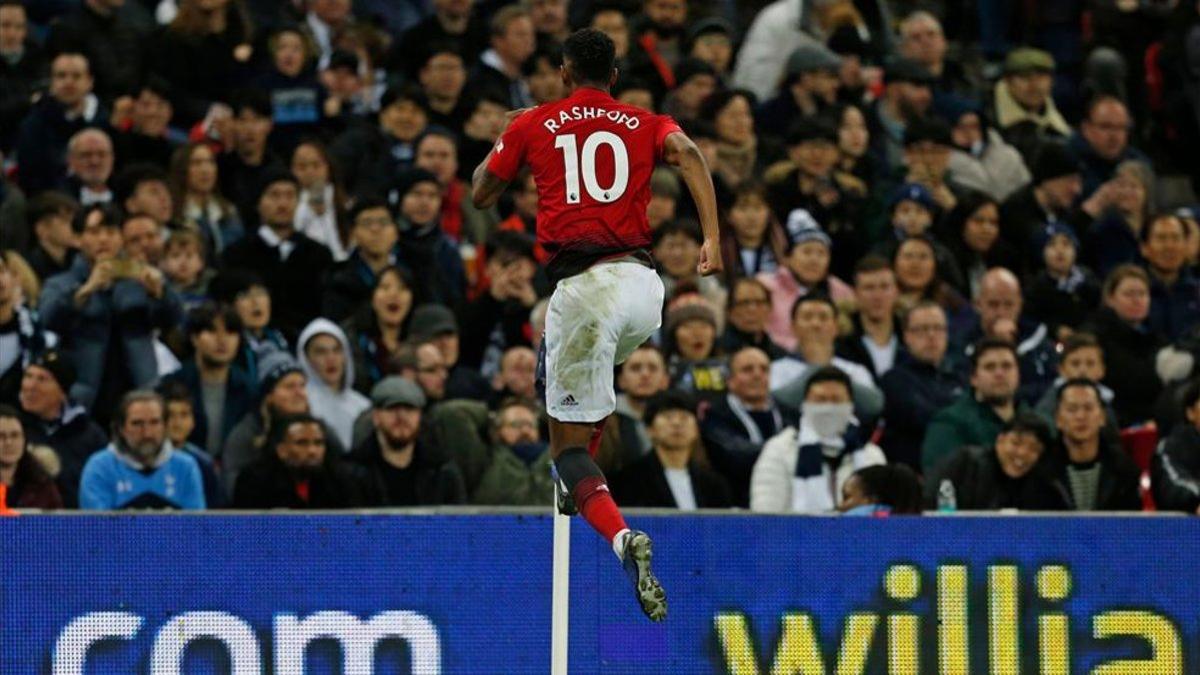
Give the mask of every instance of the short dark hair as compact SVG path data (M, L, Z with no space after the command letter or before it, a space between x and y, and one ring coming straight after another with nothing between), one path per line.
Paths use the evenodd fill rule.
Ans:
M701 104L697 118L711 123L715 122L716 115L734 99L739 97L745 99L753 111L758 98L750 91L743 89L721 89L708 96Z
M648 426L652 425L656 417L662 413L675 410L687 411L695 417L697 404L694 398L688 393L675 389L669 389L652 396L645 405L643 416L643 422Z
M927 299L923 299L914 304L902 313L901 317L900 326L901 330L907 330L909 325L910 320L913 314L919 310L938 309L945 317L946 313L945 310L940 304L935 301Z
M1147 243L1150 239L1157 224L1167 221L1173 221L1178 223L1183 233L1185 241L1188 235L1188 228L1181 218L1173 213L1165 212L1153 215L1142 228L1140 234L1139 241L1143 244Z
M169 185L168 175L163 169L153 163L136 163L128 166L119 173L114 183L114 198L116 203L123 206L126 200L133 196L140 185L150 182L161 182L165 187Z
M388 211L389 215L391 215L390 207L386 199L379 195L370 194L357 197L353 201L348 214L348 221L352 227L360 214L370 210L381 209Z
M418 135L413 144L414 151L418 149L425 139L432 137L438 137L445 138L451 141L457 150L459 143L459 136L452 130L444 126L434 124L428 126Z
M882 271L893 271L891 263L885 258L877 254L868 254L859 259L854 268L854 275L855 280L859 274L864 274Z
M239 115L244 110L249 110L261 117L272 118L272 103L270 97L265 90L254 88L243 88L234 93L230 106L235 116Z
M232 306L209 301L205 301L189 310L186 317L186 334L191 337L215 328L216 323L219 319L228 331L240 333L243 327L239 316Z
M273 419L265 440L265 448L273 454L278 445L286 436L289 429L293 426L299 424L314 424L319 426L328 443L328 435L322 422L314 416L308 413L287 414Z
M698 245L703 243L703 235L699 225L696 221L686 218L677 218L665 222L656 229L652 236L652 246L658 246L667 236L679 234L686 236L694 241Z
M1045 450L1050 448L1053 443L1054 436L1050 426L1041 416L1036 413L1027 410L1018 412L1009 420L1003 424L998 435L1012 433L1033 435L1039 442Z
M754 277L738 277L730 284L729 291L726 295L726 313L733 309L736 298L736 292L738 287L744 285L749 285L754 286L763 292L769 303L771 300L771 293L769 288L761 281Z
M853 475L857 476L867 497L877 504L888 506L893 514L921 514L923 504L921 481L915 472L905 464L885 464L867 467L857 470Z
M0 419L14 418L21 422L21 419L18 410L12 406L5 404L0 404ZM2 2L0 2L0 6L4 6Z
M1100 388L1097 383L1087 378L1078 377L1069 379L1058 386L1055 391L1056 398L1055 403L1055 411L1061 404L1063 393L1067 390L1073 388L1085 388L1093 391L1099 404L1103 407L1104 401Z
M59 215L71 217L81 208L78 201L66 193L55 191L43 191L28 201L26 208L27 222L31 228L38 222L48 217Z
M133 91L135 97L144 92L149 92L161 98L169 101L172 96L172 88L169 82L163 77L156 75L149 75L139 83Z
M182 382L178 380L166 380L157 387L157 390L162 397L165 405L169 408L170 404L184 402L194 407L194 403L190 389Z
M562 47L556 44L550 44L538 47L532 55L522 64L521 69L522 75L527 77L535 74L539 61L545 61L553 68L559 67L563 61L563 52Z
M615 46L611 38L599 30L588 28L583 28L571 34L563 44L563 59L577 81L607 85L614 69L615 55Z
M1065 359L1071 354L1076 351L1087 348L1095 348L1104 351L1096 336L1090 333L1080 331L1070 334L1062 344L1062 351L1060 357L1060 361Z
M490 260L502 254L508 256L514 255L536 262L534 247L535 243L532 237L522 232L507 230L498 230L488 237L485 244L485 257Z
M110 228L120 229L123 221L123 217L120 211L116 206L109 204L93 204L77 210L71 224L72 230L77 234L82 234L91 215L95 211L101 214L101 225Z
M1196 405L1197 401L1200 401L1200 379L1194 379L1187 384L1182 393L1182 402L1185 411L1190 409Z
M804 398L806 398L811 389L817 384L824 382L835 382L843 384L848 394L853 398L853 388L852 383L849 377L843 370L831 365L826 365L815 370L805 383L804 388Z
M836 321L839 315L839 311L836 305L830 296L820 291L812 291L798 297L794 302L789 313L789 318L794 320L796 313L802 304L809 302L817 302L825 304L829 306L833 312L835 321Z
M970 356L971 371L973 372L977 369L978 365L984 354L991 351L1001 350L1006 351L1012 355L1015 361L1019 362L1019 355L1014 345L1010 342L1001 338L995 337L984 337L974 344L974 348Z

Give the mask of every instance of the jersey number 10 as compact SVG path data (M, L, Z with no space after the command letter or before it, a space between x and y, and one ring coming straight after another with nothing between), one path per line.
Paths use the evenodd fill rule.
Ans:
M582 169L583 186L592 199L601 203L611 203L620 198L627 189L629 173L629 164L626 146L620 137L608 131L597 131L587 136L583 143L582 154L578 149L576 135L570 134L556 136L555 147L562 150L565 168L566 200L568 204L577 204L581 202L580 185L580 174ZM609 146L613 154L614 171L612 184L607 187L600 186L596 174L596 153L601 145Z

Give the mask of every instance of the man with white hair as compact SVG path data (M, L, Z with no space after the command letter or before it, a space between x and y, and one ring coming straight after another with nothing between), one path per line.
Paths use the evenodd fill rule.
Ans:
M114 154L112 140L106 132L97 128L86 128L73 135L69 140L67 158L68 172L63 189L78 200L81 205L86 207L92 204L105 204L113 201L114 195L108 183L113 174Z
M947 43L941 22L931 12L920 10L911 13L900 22L898 28L900 40L898 47L901 56L923 65L935 79L934 88L936 93L969 94L976 90L967 78L960 64L956 61L947 59Z

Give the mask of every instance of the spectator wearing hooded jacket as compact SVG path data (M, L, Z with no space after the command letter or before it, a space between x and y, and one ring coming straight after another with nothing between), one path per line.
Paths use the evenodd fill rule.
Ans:
M1189 513L1200 514L1200 380L1191 382L1183 391L1182 406L1186 422L1177 424L1168 436L1160 443L1151 463L1151 483L1157 508L1161 510L1183 511Z
M108 440L104 432L91 418L84 407L70 400L68 394L75 377L75 372L69 361L52 349L41 354L24 369L19 398L21 420L29 443L48 446L57 454L61 467L57 476L58 489L67 508L76 506L79 480L84 464L92 453L104 447Z
M868 440L854 418L850 377L835 367L822 367L807 382L798 426L790 426L767 441L753 469L750 482L750 509L756 512L815 514L832 511L840 500L844 484L855 471L864 467L885 464L886 460L882 450Z
M323 318L318 318L309 323L301 333L297 343L296 356L307 378L306 391L312 414L326 422L344 447L351 447L354 422L360 414L370 408L368 398L354 389L355 372L353 355L344 332L335 323Z

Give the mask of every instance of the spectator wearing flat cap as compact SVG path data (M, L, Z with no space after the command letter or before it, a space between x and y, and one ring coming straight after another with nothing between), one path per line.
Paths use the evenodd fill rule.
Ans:
M343 171L346 189L352 194L386 194L392 189L397 176L414 164L416 156L416 142L428 123L428 114L423 92L415 85L403 85L387 89L381 98L378 124L363 123L355 125L339 136L330 146L330 153Z
M1032 250L1034 235L1047 224L1062 222L1070 226L1078 236L1086 240L1095 218L1102 214L1104 206L1097 195L1076 206L1081 190L1081 173L1077 161L1062 144L1047 142L1038 150L1031 164L1032 181L1028 186L1014 193L1001 205L1000 238L1018 251L1024 253ZM1040 268L1040 260L1032 259L1032 268Z
M833 244L832 272L836 275L844 277L850 274L856 261L866 250L866 232L862 226L867 210L867 186L860 179L840 170L837 126L822 116L797 120L791 127L787 137L789 160L775 165L766 172L769 202L775 215L782 219L797 209L807 211L829 236Z
M686 57L675 69L676 86L666 94L660 107L662 112L681 122L689 122L697 119L702 101L715 91L720 83L717 76L717 71L708 62Z
M463 362L462 355L463 345L458 320L449 308L438 304L426 304L415 309L409 325L409 338L418 343L431 342L441 354L442 361L447 369L444 399L470 399L478 401L488 400L492 393L488 381L477 368ZM420 353L416 366L420 368Z
M1003 136L1019 150L1028 163L1033 161L1038 146L1048 140L1063 142L1072 135L1072 128L1059 111L1051 94L1056 65L1053 57L1045 51L1027 47L1011 50L1004 61L1004 75L996 84L993 91L994 119Z
M57 476L58 487L66 507L74 507L77 503L78 486L83 467L89 456L106 445L108 439L102 428L89 416L85 408L70 399L69 394L75 378L75 370L68 360L52 349L41 354L25 367L21 383L19 398L20 418L30 445L48 445L57 455L62 466Z
M884 161L889 170L898 170L903 164L903 145L905 130L911 122L929 113L933 102L932 89L935 80L925 67L913 61L901 58L887 65L884 76L884 94L874 103L868 116L872 152Z
M440 227L442 188L435 174L415 167L399 175L394 192L394 207L398 214L397 221L400 229L399 262L411 270L416 281L416 299L418 303L437 302L456 308L463 302L466 292L466 273L459 249Z
M842 59L823 45L814 43L802 45L790 54L787 61L784 80L778 95L765 101L755 111L756 127L763 134L780 134L785 132L798 120L811 117L828 109L837 102L839 85L838 75Z
M307 415L312 413L306 390L307 379L301 366L291 355L281 351L268 353L259 363L258 380L259 401L257 409L247 413L232 431L224 443L219 460L224 483L228 494L235 494L239 473L263 456L265 440L275 421L291 415ZM345 447L327 424L325 428L324 439L331 452L340 455L346 452Z
M259 225L256 231L229 247L222 258L226 269L256 271L264 280L274 302L273 313L275 325L292 341L305 325L321 313L322 277L333 264L333 258L328 249L295 230L294 214L298 204L299 184L291 172L279 171L266 174L261 181L256 201Z
M426 398L420 387L405 377L392 376L378 382L371 392L373 432L352 451L352 459L369 471L386 507L405 506L461 504L466 502L466 488L461 470L442 449L431 444L422 432Z

